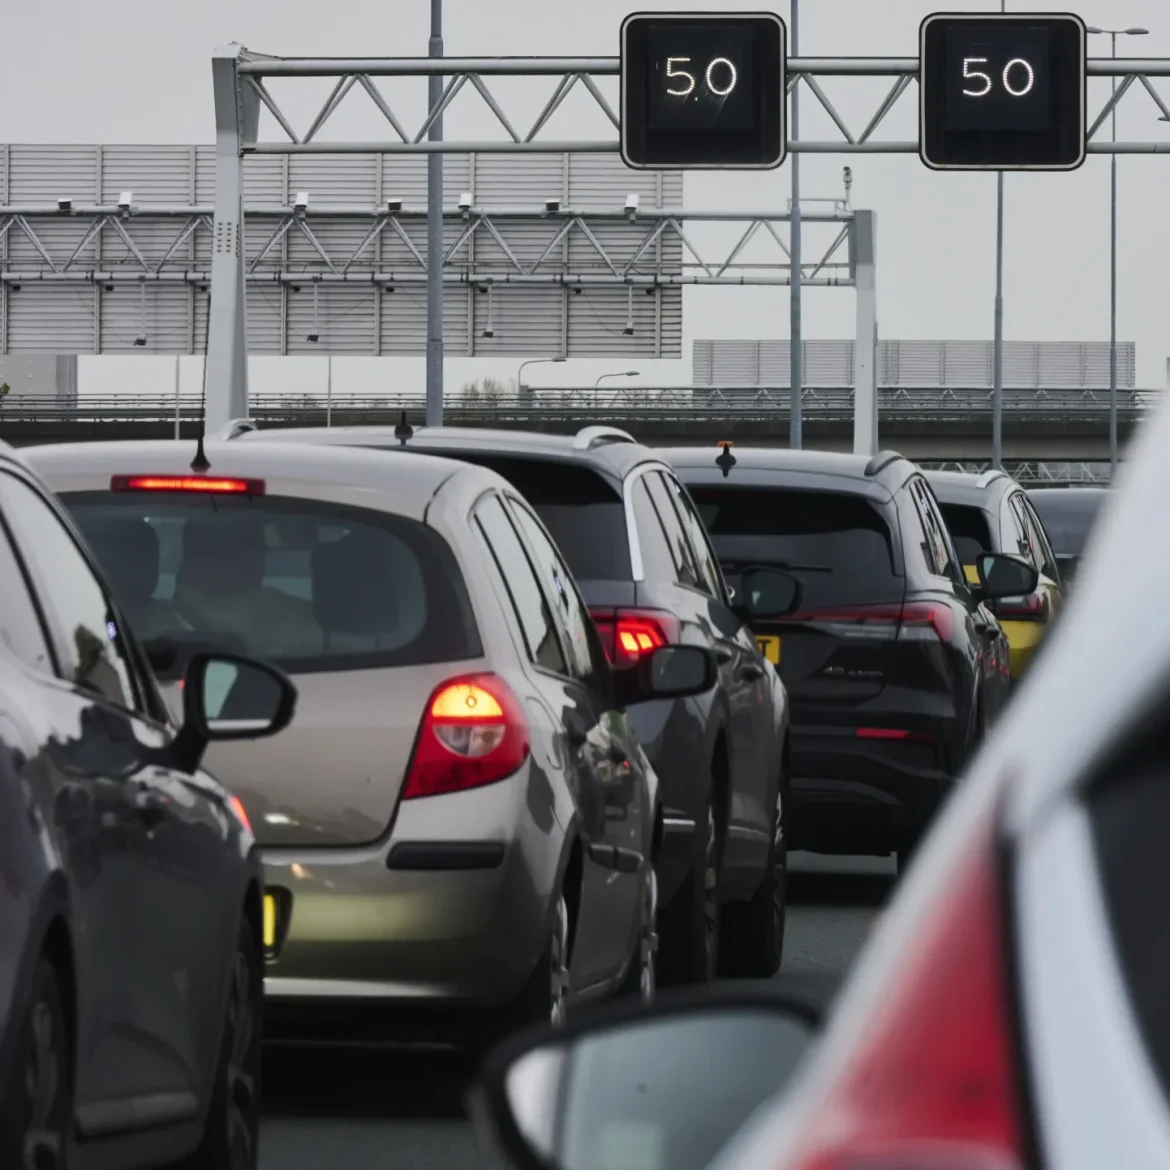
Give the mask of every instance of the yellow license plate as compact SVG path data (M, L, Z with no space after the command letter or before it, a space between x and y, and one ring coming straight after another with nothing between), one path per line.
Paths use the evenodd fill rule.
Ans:
M278 930L278 902L275 894L265 894L263 901L263 944L266 952L271 952L275 950L277 944Z
M779 636L762 636L756 635L757 647L766 659L775 665L779 665L781 653L781 640Z

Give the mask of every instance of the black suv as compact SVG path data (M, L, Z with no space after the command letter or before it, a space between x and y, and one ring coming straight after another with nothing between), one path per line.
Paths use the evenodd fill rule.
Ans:
M753 621L754 631L787 687L791 705L793 814L788 846L821 853L898 854L900 864L917 843L1009 689L1007 643L983 600L1034 580L1034 570L1016 559L997 556L980 558L981 583L968 585L931 489L917 466L894 452L865 456L775 449L732 450L724 443L722 452L694 448L663 451L694 499L732 588L745 568L762 565L780 567L801 581L800 609L781 618Z
M510 482L533 506L556 541L580 587L615 669L628 668L661 644L688 642L712 647L721 665L715 689L695 698L655 700L630 706L629 716L662 785L664 814L656 852L660 905L659 976L664 983L707 981L719 973L761 977L773 974L780 965L786 905L786 845L784 825L788 779L788 713L784 688L746 625L747 611L734 606L695 508L668 465L624 431L591 426L572 436L443 427L413 430L399 426L243 431L236 441L306 441L381 448L401 458L418 451L457 458L493 469ZM754 585L756 615L782 613L796 604L796 584L790 576L776 571L760 574Z

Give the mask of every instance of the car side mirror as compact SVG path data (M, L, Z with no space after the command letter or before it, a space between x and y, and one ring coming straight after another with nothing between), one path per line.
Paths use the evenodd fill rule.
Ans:
M736 606L749 618L763 619L780 617L791 613L799 607L802 590L799 580L787 572L768 567L746 568L740 576L741 595Z
M616 703L621 707L656 698L678 698L703 693L713 687L718 676L718 666L712 651L704 647L685 645L662 646L644 656L633 667L613 671Z
M278 668L245 656L218 652L200 652L189 657L182 681L183 722L170 748L176 766L189 774L198 768L208 744L217 741L248 740L269 737L282 731L291 721L295 712L298 691L291 680Z
M1032 593L1038 586L1039 574L1034 565L1014 555L1001 553L981 553L976 560L976 569L981 596L986 600L999 600L1004 598L1025 596Z
M523 1170L591 1170L602 1165L636 1170L703 1170L758 1108L785 1088L815 1039L815 1015L807 1008L784 1003L769 987L754 991L663 993L652 1005L608 1006L591 1014L584 1012L561 1029L540 1028L516 1036L489 1056L469 1097L470 1112L480 1130Z

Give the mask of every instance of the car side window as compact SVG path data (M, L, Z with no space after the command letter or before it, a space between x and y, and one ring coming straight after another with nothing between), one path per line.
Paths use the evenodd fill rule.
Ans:
M505 584L522 631L528 655L536 665L556 673L567 674L568 670L558 630L538 580L520 539L498 496L490 495L475 508L475 519Z
M944 522L935 507L923 480L915 478L910 487L918 508L926 538L928 558L936 575L958 582L963 580Z
M0 596L3 600L0 610L0 650L36 672L51 675L55 673L53 660L39 614L20 564L2 522L0 522Z
M640 475L633 479L629 489L634 512L638 540L642 558L644 575L649 580L677 581L679 572L679 561L650 492L648 482L650 475Z
M677 480L664 476L672 490L677 507L686 527L700 577L699 587L712 596L721 600L725 597L718 561L712 549L704 526L686 490Z
M1017 498L1029 528L1038 557L1040 571L1052 580L1060 582L1059 570L1042 522L1025 494L1021 493Z
M70 682L97 693L120 707L143 713L143 691L138 682L128 646L117 626L116 614L105 589L79 545L52 507L33 487L13 475L0 474L0 503L17 547L29 571L42 604L56 622L58 636L66 639L59 673Z
M509 497L509 502L520 529L527 538L536 556L536 571L546 586L546 591L560 603L563 620L568 633L569 666L572 676L592 684L598 677L589 635L591 618L571 575L555 546L546 534L540 523L527 507L513 497Z
M1019 508L1017 496L1013 495L1007 498L1006 510L1007 516L1004 551L1024 558L1035 563L1035 558L1032 548L1027 525Z
M687 538L683 522L671 497L672 493L664 475L658 471L652 471L645 474L644 479L668 540L675 566L675 583L693 588L699 587L700 577Z

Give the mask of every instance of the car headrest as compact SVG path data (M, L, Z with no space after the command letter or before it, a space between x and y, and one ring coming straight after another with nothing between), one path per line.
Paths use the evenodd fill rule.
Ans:
M339 540L318 544L311 553L312 595L315 618L326 632L376 637L390 633L397 626L398 612L395 584L383 540L374 532L358 530Z

